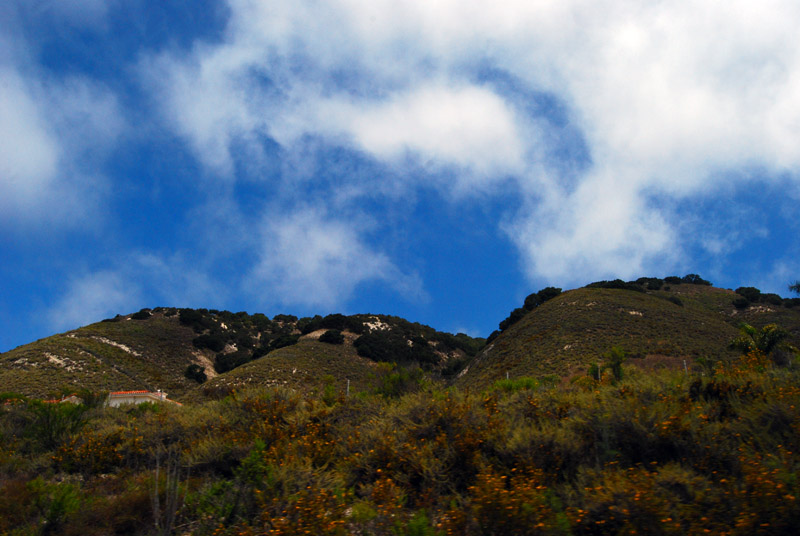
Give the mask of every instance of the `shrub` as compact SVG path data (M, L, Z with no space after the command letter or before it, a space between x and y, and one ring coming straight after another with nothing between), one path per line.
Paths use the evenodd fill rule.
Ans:
M143 309L138 312L131 315L131 319L136 320L144 320L149 319L152 315L152 314L149 309L144 308L146 309Z
M188 379L195 381L200 384L204 383L207 379L207 376L205 372L204 368L196 364L191 364L185 369L184 376Z
M743 296L739 296L739 297L733 299L732 303L736 309L743 309L747 308L750 304L750 302L747 298Z
M681 277L675 276L669 276L664 278L664 282L667 284L672 285L679 284L683 283L683 279Z
M219 334L204 334L206 335L201 335L193 339L192 343L196 348L201 349L206 348L214 352L220 352L226 347L226 340Z
M244 350L239 350L235 352L227 354L217 354L214 365L215 372L222 373L229 371L250 361L251 357L250 353Z
M662 288L664 284L664 280L659 278L643 277L636 280L636 283L640 285L644 288L648 290L658 290Z
M527 296L524 302L523 308L527 310L531 310L545 302L550 300L561 294L562 290L561 288L551 287L547 287L537 292Z
M645 292L644 288L635 282L625 282L620 279L616 279L611 281L604 280L591 283L585 286L588 288L602 288L611 289L628 290L638 292Z
M344 343L344 337L340 331L336 329L331 329L320 335L319 340L320 342L332 344L336 345L340 345Z
M31 414L31 419L27 427L27 433L45 450L50 450L57 447L76 433L86 424L85 416L86 406L67 403L47 403L36 401L31 401L28 406Z
M457 349L461 350L469 356L474 356L484 347L486 343L485 339L471 337L463 333L459 333L455 335L444 332L436 332L432 339L443 344L448 349Z
M702 285L707 286L711 286L710 282L701 278L698 274L688 274L682 278L682 282L686 284Z
M746 298L750 302L755 303L760 301L761 295L761 291L754 287L739 287L734 291L738 294Z
M297 343L299 339L299 335L282 334L270 341L269 346L270 351L289 346L293 345Z
M506 330L512 325L516 323L523 318L528 311L523 308L514 309L506 319L500 322L499 327L501 332Z

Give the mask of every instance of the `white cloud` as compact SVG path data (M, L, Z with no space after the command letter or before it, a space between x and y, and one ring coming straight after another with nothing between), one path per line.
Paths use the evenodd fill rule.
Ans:
M67 289L59 301L49 309L48 315L51 326L54 330L61 330L72 329L95 322L116 314L125 312L140 299L140 290L136 287L122 274L112 271L100 271L70 281Z
M151 84L174 128L191 142L201 159L219 174L233 171L232 146L243 143L257 154L259 136L268 135L288 147L305 136L321 136L329 142L358 149L389 165L428 163L454 170L439 187L461 195L466 185L483 196L496 181L512 174L519 184L526 212L505 227L523 255L530 277L583 279L597 275L626 275L663 270L687 246L671 213L650 201L657 195L673 200L710 194L725 181L748 181L747 176L725 173L733 169L759 167L768 176L796 172L800 163L800 51L794 44L800 21L800 4L786 0L755 4L744 0L641 3L627 0L498 3L412 0L406 2L335 0L322 4L306 2L230 0L231 16L224 43L214 46L198 45L188 57L166 55L142 67L164 83ZM555 95L585 139L593 163L585 172L566 181L538 147L542 140L560 135L539 118L530 116L488 82L476 82L477 67L482 65L505 71L530 90ZM310 258L315 273L340 270L337 263ZM409 185L416 185L418 166L408 172Z
M221 306L229 297L226 291L210 275L207 267L196 259L188 260L179 254L164 256L146 252L135 252L119 258L117 263L106 269L85 273L68 281L62 294L48 309L46 315L50 322L50 327L55 330L71 329L101 320L114 315L132 313L144 307L166 306L189 307Z
M33 226L58 222L61 227L92 223L100 211L97 202L107 189L101 168L127 128L122 109L113 91L89 76L56 74L37 64L40 45L34 37L40 29L37 25L50 16L57 16L59 24L64 17L82 25L95 25L102 22L111 0L83 0L75 2L15 2L0 8L3 20L0 24L0 222L13 221L16 226Z
M44 112L31 97L29 90L20 76L12 70L0 68L0 112L0 200L0 206L5 210L11 210L11 205L18 204L27 207L33 203L42 190L46 189L56 173L60 150L58 142L48 130Z
M21 72L8 65L0 66L0 158L0 220L8 218L18 223L32 224L57 221L63 225L83 222L97 212L96 202L104 190L104 180L97 169L124 131L125 122L115 97L107 88L81 77L59 80L44 80Z
M356 229L357 223L352 220L346 221L328 216L318 209L307 207L281 217L270 217L263 228L260 258L247 284L251 292L263 293L265 302L330 307L345 302L360 284L372 281L384 281L409 298L419 298L424 295L417 278L402 273L385 255L372 249Z

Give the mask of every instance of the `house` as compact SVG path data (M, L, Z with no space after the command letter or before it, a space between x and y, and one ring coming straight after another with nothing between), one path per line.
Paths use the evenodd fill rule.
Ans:
M149 402L168 403L180 405L182 404L167 398L167 393L160 390L154 392L143 390L138 390L134 391L120 391L110 392L107 401L107 406L116 407L126 404L139 404L145 402Z

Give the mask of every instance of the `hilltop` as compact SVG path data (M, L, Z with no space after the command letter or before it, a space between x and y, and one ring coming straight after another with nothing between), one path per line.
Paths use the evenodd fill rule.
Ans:
M4 390L41 398L79 390L101 391L134 389L165 390L174 399L194 400L221 396L246 386L288 386L299 390L374 391L388 382L428 380L483 390L499 379L526 377L558 379L582 374L614 347L626 352L630 366L676 369L704 366L736 356L728 347L742 321L760 327L775 322L789 332L789 342L800 347L800 301L763 293L752 287L741 287L735 291L717 288L695 274L679 278L641 278L635 281L602 281L568 291L549 287L532 294L486 339L442 332L395 316L366 314L305 317L280 314L271 318L259 313L160 307L122 315L16 348L0 355L0 383Z
M680 368L732 358L737 354L727 346L739 334L739 325L743 322L759 327L775 323L788 330L790 342L796 346L800 343L800 309L795 309L796 299L783 299L776 295L762 294L752 287L741 287L735 291L717 288L696 275L682 278L641 278L636 281L603 281L565 292L550 288L546 300L536 299L537 293L527 297L528 306L515 309L507 319L500 323L501 329L492 334L487 345L460 376L458 384L462 386L486 387L507 374L511 377L555 375L561 377L585 373L590 364L602 360L604 354L616 347L625 351L632 366Z
M332 383L340 390L345 390L349 380L354 391L374 389L394 365L416 367L431 377L444 377L456 370L483 346L483 339L440 332L427 326L386 315L334 315L299 318L289 315L277 315L271 319L263 315L201 309L158 308L115 317L25 345L0 355L0 383L5 391L41 398L80 390L99 391L141 389L167 391L172 398L197 399L206 395L221 396L246 385L286 385L301 389L313 389Z

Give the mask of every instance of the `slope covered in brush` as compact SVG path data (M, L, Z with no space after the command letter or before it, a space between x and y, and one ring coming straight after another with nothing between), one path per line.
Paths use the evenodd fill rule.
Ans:
M491 338L490 342L458 380L459 385L485 387L498 379L523 376L564 375L584 371L593 362L602 360L602 355L615 346L624 349L634 365L637 359L671 357L680 365L685 358L689 366L697 359L713 360L734 355L727 347L731 339L737 335L739 323L746 322L758 326L776 322L789 331L794 345L800 338L800 311L780 303L749 303L743 308L733 304L741 294L703 284L693 284L682 282L664 286L663 281L654 290L646 284L603 282L563 293L521 315Z
M374 368L380 362L421 369L436 376L448 375L479 350L485 341L460 334L454 335L397 317L369 314L346 316L338 314L301 318L289 315L277 315L271 319L264 315L202 309L157 308L110 319L26 345L0 355L0 390L41 398L85 389L91 391L163 389L176 399L197 392L211 392L255 384L317 387L324 378L342 387L349 378L356 389L365 389L375 381Z

